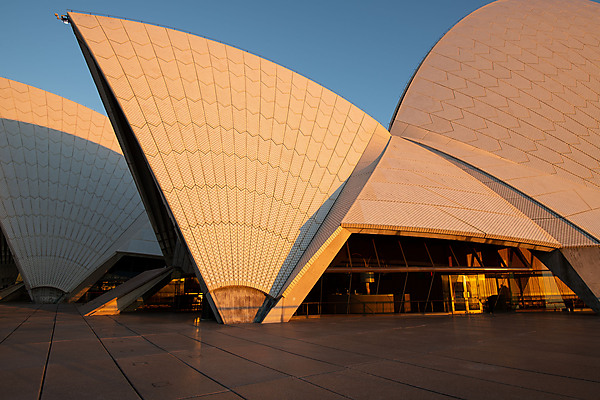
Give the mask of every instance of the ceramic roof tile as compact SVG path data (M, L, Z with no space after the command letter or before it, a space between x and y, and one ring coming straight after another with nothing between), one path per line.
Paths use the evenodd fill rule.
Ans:
M598 99L597 84L600 79L600 71L591 60L597 60L599 52L600 5L590 2L574 2L531 0L525 1L508 0L493 3L476 11L459 22L435 45L418 70L405 94L391 125L391 131L428 145L466 161L500 179L521 175L510 184L566 218L577 209L584 213L592 211L561 200L565 195L540 194L537 188L545 181L565 185L561 189L575 190L581 186L595 187L596 191L586 191L583 200L600 196L600 180L596 173L600 143L599 121L594 101ZM483 120L486 126L461 122L458 112L440 114L440 103L456 101L456 92L471 99L475 107L464 101L454 107L463 108ZM593 222L579 217L579 226L600 239L600 233ZM466 160L460 142L484 152ZM452 75L465 79L466 86L448 83ZM429 133L414 129L406 130L406 124L424 127ZM489 163L495 156L505 159L504 163ZM589 43L585 45L578 39L583 32ZM447 91L432 90L442 85ZM444 142L435 136L451 139ZM422 101L424 94L431 98Z
M150 230L149 222L137 191L131 188L135 185L108 119L82 106L45 91L12 81L0 77L0 87L4 87L0 102L0 147L7 152L0 159L0 191L11 196L0 196L4 215L0 215L0 223L14 251L14 257L29 290L39 287L53 287L69 294L118 249L129 247L128 242L142 229ZM148 242L150 254L160 254L156 240ZM8 104L20 103L20 113ZM30 108L27 103L36 105Z
M311 227L306 234L301 229L314 212L326 213L338 194L337 187L348 179L366 146L378 125L374 120L335 94L289 70L232 47L189 34L151 25L102 17L92 17L103 30L121 26L134 43L111 55L102 47L102 58L95 52L104 43L123 42L120 29L102 37L95 29L92 40L87 41L87 29L78 30L115 93L118 102L125 104L130 91L140 98L139 107L122 107L135 135L145 136L139 142L157 179L159 187L167 193L168 204L190 248L198 241L189 222L219 226L214 237L204 240L206 247L219 252L219 257L205 257L195 261L210 290L221 287L231 280L275 295L286 279L275 280L278 275L289 276L315 232ZM186 200L176 200L188 191L206 187L211 207L205 221L186 217L193 209ZM210 154L210 159L202 163L204 177L199 180L193 164L170 154L184 152ZM119 69L134 83L126 87L113 78L112 70ZM251 251L240 236L239 226L251 226ZM88 15L69 13L72 23L78 28L80 20L95 26ZM138 79L140 70L147 76L150 93ZM188 137L190 120L194 125L195 141ZM142 120L150 124L150 129L142 129ZM164 156L152 157L157 148ZM322 202L316 201L317 192L324 197ZM223 155L234 155L244 163ZM187 68L178 68L179 63L185 63ZM326 148L328 154L317 157ZM115 57L120 63L108 62ZM323 202L332 196L332 202ZM209 246L209 240L218 240ZM154 54L148 48L151 43ZM176 165L181 173L174 171Z
M444 232L450 236L457 233L506 239L510 237L513 242L544 243L549 246L556 246L557 242L526 216L504 199L479 181L434 153L417 145L398 137L392 137L389 144L373 174L364 187L348 214L343 220L342 226L364 226L411 231L435 229L437 233ZM385 176L394 176L386 182ZM415 178L422 175L421 180ZM505 231L510 226L511 230Z

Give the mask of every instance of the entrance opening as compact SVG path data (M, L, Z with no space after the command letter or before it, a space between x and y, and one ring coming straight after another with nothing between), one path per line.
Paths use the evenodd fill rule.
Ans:
M9 247L6 239L3 233L2 229L0 229L0 290L8 287L15 284L17 282L19 274L18 270L11 251Z
M203 292L202 294L198 280L194 274L183 274L175 272L176 277L169 282L168 284L148 298L136 311L164 311L193 312L201 312L202 308Z
M109 271L105 274L93 285L88 289L86 293L79 298L78 303L86 303L115 288L143 272L152 269L164 267L164 260L157 258L134 256L127 255L122 257L111 267Z
M171 274L171 279L166 285L157 287L155 292L146 293L143 299L138 299L136 304L135 311L165 311L188 312L202 312L203 295L197 277L192 273L185 273L180 270L176 270ZM164 267L164 260L137 256L124 256L79 299L77 303L86 303L113 289L145 271Z
M485 275L477 274L479 275L449 275L443 276L443 287L447 289L444 297L450 300L453 313L481 313L483 310L482 294L480 291L482 280L485 280Z
M569 310L586 308L585 304L559 279L552 274L529 250L521 248L452 240L363 234L353 234L334 259L297 311L295 315L404 313L450 313L463 314L520 310Z

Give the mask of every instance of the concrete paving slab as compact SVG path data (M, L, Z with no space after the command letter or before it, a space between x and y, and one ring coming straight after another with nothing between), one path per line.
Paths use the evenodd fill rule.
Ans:
M369 343L361 338L342 335L344 336L335 336L321 337L309 341L319 345L349 352L355 352L359 354L374 357L378 359L389 359L407 357L411 357L416 354L421 354L405 343L400 346L394 346L390 343L386 343L386 338L380 335L375 344Z
M5 371L1 371L0 380L0 391L3 399L18 400L31 400L38 399L41 383L43 368L35 367L37 368L16 368Z
M224 326L200 320L196 314L138 313L107 317L82 317L72 305L43 306L4 304L0 306L0 332L8 332L0 346L0 398L37 399L46 368L41 394L44 400L99 397L125 399L141 397L145 399L204 398L214 399L255 398L394 398L434 398L442 394L462 398L568 398L595 399L600 391L600 345L597 340L600 319L564 313L483 315L464 317L399 316L345 317L295 320L288 324Z
M119 337L130 336L134 335L131 331L122 325L118 323L108 316L97 316L93 317L86 318L86 320L89 324L97 336L102 339L104 338Z
M285 345L277 344L277 348L287 351L293 354L315 359L326 363L345 367L370 362L377 358L371 355L345 350L337 349L304 342L290 342Z
M554 393L565 396L571 396L582 399L596 399L600 390L600 383L585 381L552 375L508 368L489 364L478 363L465 360L443 357L432 354L425 354L412 358L407 358L402 361L421 366L425 368L444 371L475 378L489 380L544 392Z
M304 378L306 380L337 393L347 396L349 398L372 399L390 399L395 398L418 399L447 399L450 397L421 389L416 388L354 370L345 370L331 373L317 375Z
M225 392L223 393L219 393L207 395L204 395L200 397L195 397L192 399L205 400L237 400L242 399L244 398L232 392Z
M54 331L53 341L63 341L87 339L93 340L97 340L97 339L90 327L80 315L66 316L59 314Z
M228 389L203 375L169 354L164 353L123 358L118 359L119 365L144 400L154 399L163 400L178 399L224 392Z
M205 345L201 351L177 351L172 354L201 371L208 376L229 388L234 388L246 385L285 378L287 375L243 358L226 352L220 349Z
M19 329L4 342L0 346L0 398L13 399L37 399L39 393L49 348L50 342L43 342L23 343L18 340ZM46 332L41 333L46 337Z
M284 399L295 400L318 399L327 400L332 399L345 399L346 397L302 380L293 377L289 377L272 381L257 383L236 388L236 392L245 398L250 400L254 399L261 400L279 400Z
M228 350L241 357L254 362L291 376L300 377L343 369L343 367L338 366L320 361L313 358L308 358L258 344L249 344L242 346L235 346L228 347Z
M206 346L200 339L196 340L190 337L188 337L178 332L174 333L145 334L143 337L154 345L168 352L171 352L185 350L193 352L197 350L198 354L202 348Z
M117 360L124 358L128 358L136 356L142 356L160 354L164 354L163 350L155 346L142 337L140 336L130 336L126 337L112 337L103 339L104 344L112 356Z
M53 343L45 377L41 399L80 399L83 392L86 399L138 399L139 397L120 371L117 366L97 340L87 339L60 341Z
M37 311L37 307L22 307L6 306L0 309L0 343L1 343L32 315Z
M2 344L22 344L44 342L50 342L54 324L53 318L43 317L42 318L33 320L31 318L19 326L17 330L6 339Z
M49 342L36 342L34 343L25 343L9 344L3 343L0 347L0 371L3 372L15 368L21 368L42 367L45 363L48 354Z
M225 350L229 350L238 347L243 347L253 343L245 339L234 336L220 332L216 331L207 331L209 332L203 330L200 336L202 341L211 345L215 347L221 348Z
M197 314L181 313L155 312L140 312L138 313L126 313L116 316L106 317L105 322L110 321L122 327L134 330L137 334L144 335L149 334L172 333L175 325L177 330L188 330L197 329L197 325L201 322ZM224 326L213 323L207 325L203 323L203 330L219 330Z
M229 331L232 336L238 337L243 340L281 350L289 353L314 359L339 366L348 366L354 364L366 363L375 360L373 356L357 353L355 347L350 350L336 349L331 347L315 344L302 340L281 337L260 332L254 332L243 329Z
M505 384L477 379L458 374L440 371L392 361L382 361L354 367L356 369L374 375L408 385L463 399L507 399L511 398L518 399L564 399L568 397L527 389Z
M599 381L600 379L598 360L593 357L585 357L576 355L554 354L548 351L543 352L537 351L533 348L527 350L510 348L510 346L505 345L496 347L492 346L468 348L464 348L459 351L439 351L439 354L458 359L472 361L511 368L519 369L541 373L594 381Z

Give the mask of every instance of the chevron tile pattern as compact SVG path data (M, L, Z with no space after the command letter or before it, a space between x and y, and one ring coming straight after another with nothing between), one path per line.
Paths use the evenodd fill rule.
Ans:
M382 229L393 231L414 232L512 242L553 247L558 247L559 243L530 219L492 190L470 175L436 154L400 137L394 136L370 178L342 222L342 227L351 228Z
M103 261L117 249L127 245L129 238L140 234L139 226L151 229L139 195L108 119L104 116L73 102L39 89L0 77L0 223L13 252L15 259L28 288L49 287L68 293L99 267ZM142 250L149 242L151 254L157 254L157 245L155 239L138 246Z
M467 162L514 187L600 239L600 86L600 4L584 1L533 0L529 1L507 0L487 5L462 20L436 44L424 61L407 90L392 124L391 132L428 145ZM421 129L407 129L410 125Z
M119 102L204 280L209 289L230 286L249 286L274 296L279 291L312 239L357 163L373 134L386 131L377 122L339 96L294 72L241 50L197 36L157 26L112 18L70 12L70 18L78 34L85 42Z

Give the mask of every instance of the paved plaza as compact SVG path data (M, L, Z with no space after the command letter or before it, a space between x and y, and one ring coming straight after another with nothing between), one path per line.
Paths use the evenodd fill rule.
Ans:
M597 399L600 395L600 345L597 340L600 329L600 317L559 313L540 313L463 316L359 316L298 319L286 324L250 324L226 326L207 321L200 322L193 314L157 313L138 313L109 317L82 317L73 305L45 306L8 304L0 306L0 399L238 399L332 399L345 398L368 399L384 398L545 399L566 398Z

